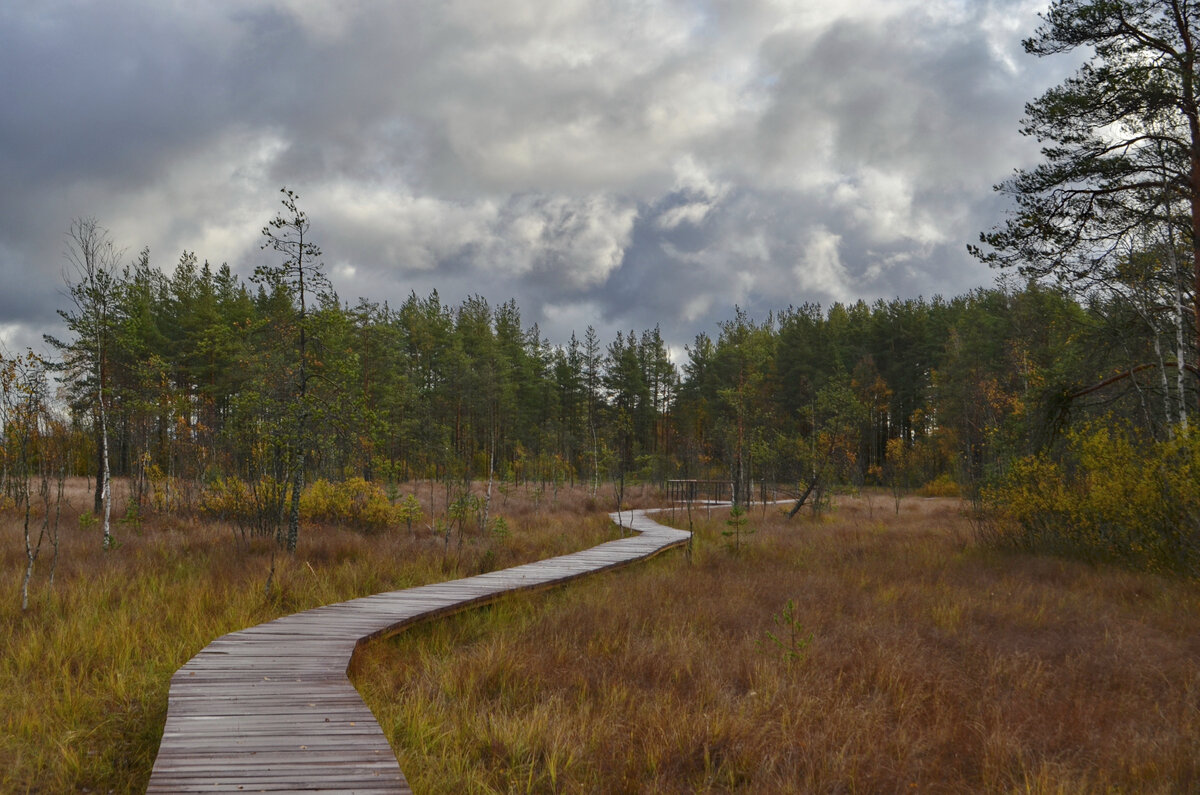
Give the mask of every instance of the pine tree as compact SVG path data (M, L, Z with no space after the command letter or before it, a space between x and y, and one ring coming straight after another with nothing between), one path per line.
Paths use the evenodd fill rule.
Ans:
M1018 207L1004 224L981 236L982 247L971 247L972 252L991 265L1019 267L1029 277L1052 276L1066 284L1086 289L1114 278L1123 258L1151 228L1167 227L1164 238L1190 241L1195 333L1200 335L1200 99L1197 95L1197 62L1200 57L1200 12L1190 0L1055 0L1042 18L1042 25L1024 44L1028 53L1044 56L1086 50L1091 56L1075 75L1027 105L1022 133L1042 141L1044 161L1033 169L1021 170L996 188L1013 196Z

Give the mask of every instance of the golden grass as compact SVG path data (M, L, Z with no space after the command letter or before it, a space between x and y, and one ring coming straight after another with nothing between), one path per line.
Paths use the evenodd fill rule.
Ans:
M461 548L455 536L448 547L422 523L413 535L401 528L371 535L334 528L303 528L296 557L276 554L273 593L264 592L274 545L260 539L239 552L231 528L197 520L165 516L148 518L138 527L114 524L118 549L102 553L99 526L80 529L80 507L91 507L85 483L72 482L55 586L46 583L50 551L44 550L33 581L31 610L19 610L19 586L25 563L18 521L12 516L0 516L0 792L141 792L145 789L165 719L167 687L174 671L207 643L225 633L303 609L373 593L474 574L591 546L616 535L602 512L607 506L602 494L599 505L581 492L561 495L557 501L543 494L535 508L529 489L517 489L492 510L507 518L511 532L505 539L468 530ZM428 487L415 489L430 516Z
M691 562L682 551L545 594L510 598L486 609L420 627L369 647L355 660L354 680L395 745L403 768L417 792L1107 792L1183 792L1200 790L1200 588L1194 583L1059 560L992 553L974 548L956 500L906 498L897 517L889 500L842 499L830 518L783 520L776 509L752 510L749 545L736 557L723 547L724 512L700 523ZM794 607L796 638L780 621L790 599Z
M355 680L390 736L418 792L744 791L748 792L1195 791L1200 788L1200 587L1193 583L1064 561L979 551L953 500L906 499L897 518L890 498L842 499L832 517L784 522L774 508L750 511L752 534L741 555L730 555L721 536L727 512L697 510L698 535L690 561L682 551L546 593L516 597L373 644L356 661ZM602 513L613 508L609 490L592 499L581 490L539 495L524 489L494 497L493 510L509 519L508 539L469 533L460 551L421 528L368 535L329 528L305 529L296 558L279 555L272 596L263 591L272 545L259 542L238 553L229 528L167 516L116 528L120 549L102 554L98 528L78 530L77 510L69 515L56 586L45 585L46 557L39 564L29 613L17 609L22 549L16 521L0 518L0 792L142 791L164 722L168 679L178 666L218 634L318 604L496 568L592 545L612 535ZM779 623L789 601L794 605L796 633ZM626 497L644 506L655 496L639 489ZM75 484L74 504L90 505L82 484Z

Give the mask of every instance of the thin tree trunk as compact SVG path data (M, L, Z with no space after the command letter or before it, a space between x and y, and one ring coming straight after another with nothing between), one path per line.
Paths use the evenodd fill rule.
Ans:
M306 327L307 317L305 287L303 275L303 239L301 236L301 251L297 259L300 307L299 350L299 416L296 431L296 447L293 457L294 467L291 504L286 543L286 548L289 553L294 553L297 548L301 493L304 485L304 478L306 429L308 416L306 392L307 384L306 361Z
M1173 419L1171 412L1171 398L1169 392L1169 382L1162 354L1162 349L1160 337L1157 328L1154 328L1154 348L1159 367L1163 396L1164 416L1168 439L1174 439Z
M491 434L491 440L489 460L489 467L488 480L483 509L483 514L481 532L486 532L488 525L494 475L494 466L496 439L495 427L493 423Z
M1177 385L1178 393L1177 397L1179 420L1182 431L1186 433L1188 429L1188 416L1186 398L1186 383L1184 363L1186 359L1184 328L1184 301L1182 287L1180 283L1178 266L1174 250L1174 243L1172 234L1171 247L1171 257L1174 268L1174 280L1176 291L1176 357L1179 364L1177 368Z
M599 480L598 453L598 440L594 420L589 423L593 441L593 474L592 497L595 498L598 492Z
M60 466L56 482L57 489L55 507L55 514L52 526L51 539L53 549L49 575L49 584L52 589L54 583L59 552L59 532L61 516L61 510L64 497L64 488L66 476L66 469L65 464Z
M304 485L303 453L297 453L296 459L293 463L294 469L292 480L292 492L290 504L289 519L286 540L286 548L289 553L294 553L298 544L298 531L301 493Z
M803 506L816 487L818 482L815 477L809 484L804 493L798 499L787 515L787 519L791 519Z
M103 387L101 382L99 394L99 407L101 430L101 475L102 479L101 488L103 507L103 548L107 550L112 548L113 542L110 523L111 511L111 485L107 418L107 414L104 403Z
M93 506L92 512L95 517L99 517L103 513L102 473L104 466L104 450L103 437L100 431L99 416L99 412L97 412L96 465L97 478L95 484Z
M28 481L26 481L25 491L24 538L27 563L22 581L21 592L21 608L23 612L28 609L29 599L29 585L32 575L37 555L37 551L31 543L29 526L31 515L31 500L28 491ZM40 538L38 546L40 549Z

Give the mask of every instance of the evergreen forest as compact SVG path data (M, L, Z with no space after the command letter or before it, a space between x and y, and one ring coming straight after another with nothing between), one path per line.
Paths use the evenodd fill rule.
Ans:
M657 328L629 331L603 341L591 326L563 341L550 341L524 320L515 299L495 306L479 294L449 306L435 293L409 296L400 306L341 299L313 261L303 303L286 271L261 272L248 282L185 251L168 275L144 251L122 267L103 267L112 243L93 220L73 226L79 273L62 314L70 336L50 340L60 355L52 361L30 354L5 360L6 483L22 482L21 473L48 470L96 477L95 516L102 516L104 469L128 485L131 511L208 512L295 548L286 529L292 497L316 483L383 489L405 481L535 483L541 487L691 479L720 482L734 500L805 495L816 510L832 489L882 488L969 497L979 510L1014 514L1021 532L993 531L1026 544L1084 500L1055 505L1050 483L1070 491L1074 467L1096 433L1139 452L1113 465L1185 451L1166 448L1187 425L1198 395L1187 362L1188 317L1168 290L1137 275L1152 266L1152 252L1129 259L1129 278L1079 300L1062 288L1008 280L961 296L820 305L801 303L757 319L732 306L729 319L690 342L676 362ZM1129 555L1135 545L1127 527L1089 549L1104 556ZM1143 551L1153 565L1193 565L1183 548Z
M111 544L111 478L129 484L131 511L207 511L295 550L306 489L340 484L369 493L414 480L457 485L465 500L473 482L510 483L618 485L684 480L723 484L736 505L780 490L819 511L830 490L875 488L961 495L970 501L981 536L1002 545L1064 552L1151 568L1200 572L1200 438L1195 433L1197 339L1200 334L1200 103L1194 91L1197 13L1188 3L1141 0L1112 4L1057 0L1024 46L1034 56L1084 51L1088 59L1075 75L1027 104L1021 132L1042 144L1042 161L995 187L1012 198L1011 212L969 250L1004 273L995 286L960 295L815 306L802 295L763 318L730 306L728 318L672 354L658 327L628 330L603 341L592 326L552 341L524 320L516 299L495 306L480 294L446 305L438 294L411 295L399 305L341 298L328 278L297 193L282 189L282 209L263 229L264 260L248 281L185 251L173 268L161 269L145 248L129 262L94 218L71 224L64 339L48 338L55 356L6 356L2 377L5 487L12 503L28 507L36 472L46 492L52 473L95 477L94 514Z

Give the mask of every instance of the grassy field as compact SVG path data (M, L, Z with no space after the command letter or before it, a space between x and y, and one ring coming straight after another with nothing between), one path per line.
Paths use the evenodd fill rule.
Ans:
M727 511L697 517L698 534L690 560L683 551L546 594L515 598L377 643L357 659L353 678L393 742L415 790L424 793L517 792L1200 792L1200 587L1192 583L1060 560L1004 555L977 549L956 500L906 498L895 515L890 500L842 499L828 518L784 520L777 509L752 513L748 543L737 556L726 549Z
M271 595L263 589L272 564L272 542L252 541L249 550L235 546L231 527L190 519L152 516L138 526L114 524L119 547L105 554L97 525L80 528L79 506L91 506L84 481L73 482L54 587L48 586L49 551L39 560L29 612L20 611L19 588L25 562L19 522L12 515L0 515L0 792L141 792L145 789L165 719L167 687L174 671L216 636L292 612L368 594L474 574L591 546L616 535L604 512L612 497L593 502L582 491L555 497L521 489L494 498L493 513L505 516L511 529L506 537L468 532L460 548L456 536L448 547L422 523L411 536L405 528L374 534L328 528L303 528L296 557L277 554ZM417 492L430 515L430 492L423 485ZM113 516L125 513L118 503Z
M826 518L784 520L776 507L752 511L740 555L727 549L728 510L697 511L694 549L419 627L368 648L355 662L354 679L386 729L417 792L776 791L824 792L1101 791L1175 792L1200 790L1200 585L1059 560L1003 555L979 550L955 500L906 498L895 516L890 501L843 498ZM585 547L613 536L604 516L612 497L563 492L557 499L520 490L494 500L512 530L506 538L468 533L464 545L447 547L425 527L372 534L318 527L304 531L296 558L279 555L271 595L263 591L272 556L269 542L238 551L228 527L165 516L115 528L121 547L103 554L97 528L80 529L77 510L69 516L55 586L49 588L40 563L30 612L19 611L18 591L23 562L18 524L9 516L0 523L0 792L139 792L145 787L164 719L168 678L179 665L219 634L318 604L459 576ZM82 483L76 484L72 504L88 504Z

